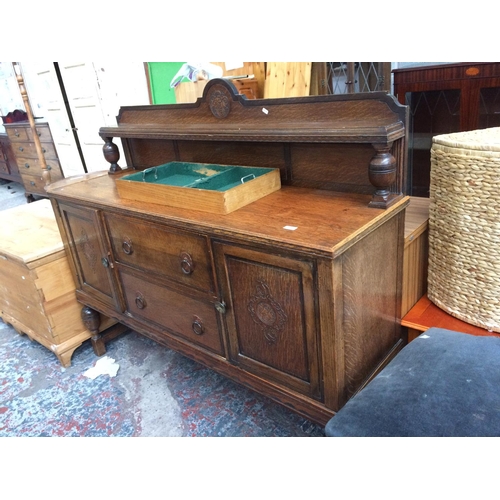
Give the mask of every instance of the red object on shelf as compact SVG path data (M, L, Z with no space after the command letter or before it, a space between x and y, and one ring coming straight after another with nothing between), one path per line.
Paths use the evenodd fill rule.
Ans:
M27 113L24 111L16 109L15 111L9 112L6 116L2 116L2 119L3 123L15 123L23 121L27 121L28 119Z

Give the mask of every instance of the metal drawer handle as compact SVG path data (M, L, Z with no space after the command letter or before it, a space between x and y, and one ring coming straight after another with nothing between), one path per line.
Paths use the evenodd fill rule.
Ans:
M218 301L214 303L216 309L219 313L224 314L226 313L226 306L225 302L220 302Z
M131 240L127 238L125 238L122 244L122 248L123 252L127 255L131 255L133 253L133 249Z
M16 131L14 135L17 137L19 137L20 136L19 132Z
M23 147L19 147L19 149L21 152L25 150L24 149Z
M107 258L103 257L101 260L101 262L103 266L103 267L108 268L109 266L109 260Z
M194 266L192 258L190 254L186 252L184 252L180 254L181 263L180 263L182 271L184 274L188 275L192 274L194 270Z
M30 167L29 163L25 163L25 168L30 168Z
M145 300L143 296L140 292L137 292L135 300L135 303L138 309L144 309L146 306L147 305Z
M201 319L200 318L195 316L193 320L192 327L193 332L197 335L201 335L203 334L205 330Z

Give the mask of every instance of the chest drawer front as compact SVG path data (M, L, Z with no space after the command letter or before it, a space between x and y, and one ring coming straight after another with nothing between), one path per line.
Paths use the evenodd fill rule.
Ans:
M17 161L19 169L22 175L42 176L42 170L40 162L38 158L32 158L19 156ZM51 177L51 182L58 180L63 178L61 168L58 160L46 160L47 167L50 171Z
M6 130L11 142L16 142L21 141L26 142L30 140L27 134L27 128L23 127L6 127Z
M127 272L122 269L119 275L124 292L127 311L137 319L152 322L193 343L209 349L218 354L223 354L223 349L218 328L216 312L213 304L182 295L166 287L158 285Z
M42 177L40 176L26 174L23 172L21 172L21 176L23 181L23 184L27 192L32 193L43 195L46 195L45 188L45 183Z
M210 261L207 242L205 237L174 230L157 224L152 224L127 217L106 214L106 221L108 228L114 257L117 262L142 270L156 274L203 291L213 291Z
M42 143L45 142L52 142L52 137L50 131L50 129L46 126L36 126L36 130L39 138ZM33 133L30 127L26 131L29 142L33 142Z
M19 157L37 158L37 152L35 144L32 142L28 142L24 143L15 143L14 150L19 161ZM40 146L42 146L42 151L46 159L52 159L57 158L54 144L44 143Z

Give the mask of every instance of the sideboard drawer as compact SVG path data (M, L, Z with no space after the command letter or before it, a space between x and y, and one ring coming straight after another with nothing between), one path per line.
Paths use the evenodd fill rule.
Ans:
M109 231L112 248L115 261L141 270L150 272L203 291L213 291L208 245L205 237L179 231L160 225L117 215L105 214L105 218Z
M126 306L128 313L138 320L147 320L167 329L171 332L195 344L205 347L218 354L223 354L223 348L218 329L217 316L214 304L187 297L168 288L152 283L150 279L143 279L121 269L119 274L125 296Z

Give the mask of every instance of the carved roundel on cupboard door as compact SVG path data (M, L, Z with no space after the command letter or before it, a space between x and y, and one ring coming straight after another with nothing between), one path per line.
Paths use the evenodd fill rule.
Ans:
M217 118L225 118L228 116L231 109L231 99L229 94L227 90L223 87L215 86L210 92L208 97L209 107L213 115Z
M287 318L280 304L272 298L268 285L264 281L259 280L256 285L256 292L251 298L248 305L248 309L253 320L257 324L261 327L265 338L268 343L273 344L277 341L278 335L284 328Z
M95 250L94 246L91 242L85 230L83 228L81 231L79 245L89 264L94 274L96 273L97 252Z

